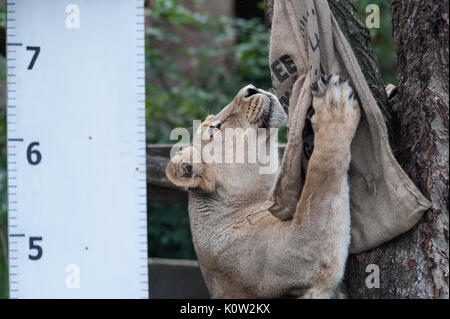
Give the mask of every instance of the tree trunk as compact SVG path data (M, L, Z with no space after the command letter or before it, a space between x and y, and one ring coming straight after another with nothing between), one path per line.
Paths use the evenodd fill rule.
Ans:
M375 61L376 61L368 34L350 0L339 1L328 0L330 8L353 49L370 87L388 121L388 129L393 149L400 164L419 188L433 203L432 207L412 230L373 250L349 257L346 269L345 281L350 298L449 298L448 279L448 217L448 116L449 107L448 84L449 72L448 67L449 55L448 51L449 15L448 0L393 0L393 18L394 40L398 61L398 92L394 99L387 103L381 90L383 86ZM367 266L372 264L377 265L380 271L380 288L368 288L365 281L371 272L366 272ZM266 8L272 8L273 0L266 0ZM271 22L271 14L269 10L267 19Z
M393 115L395 140L400 142L397 146L399 162L423 193L432 201L433 205L414 229L394 240L372 251L350 258L348 265L347 279L350 295L365 298L449 298L448 279L448 117L449 106L448 101L448 60L449 13L448 0L422 1L393 0L393 23L395 48L398 58L398 95L393 105ZM363 283L365 264L375 263L380 267L381 277L381 289L367 289Z
M6 30L5 28L0 26L0 55L6 57Z

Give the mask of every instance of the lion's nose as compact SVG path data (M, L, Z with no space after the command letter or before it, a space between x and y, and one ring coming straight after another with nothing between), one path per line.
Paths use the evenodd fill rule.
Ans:
M245 97L249 97L253 95L257 94L260 92L256 89L257 88L251 87L247 89L245 95Z

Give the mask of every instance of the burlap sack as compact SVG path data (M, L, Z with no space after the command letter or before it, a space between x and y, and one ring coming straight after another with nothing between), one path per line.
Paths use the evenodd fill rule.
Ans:
M304 130L308 111L312 103L310 83L317 81L322 71L326 74L333 73L339 74L348 79L358 94L362 109L361 121L351 146L352 158L349 173L352 227L351 253L357 253L377 246L410 229L421 217L430 204L410 180L394 158L388 142L387 131L382 115L363 75L351 48L340 29L325 0L275 0L270 49L270 64L275 92L283 106L289 107L289 130L288 141L277 181L268 202L272 214L283 220L291 218L301 194L303 184L301 162L310 155L311 148L308 144L310 127Z

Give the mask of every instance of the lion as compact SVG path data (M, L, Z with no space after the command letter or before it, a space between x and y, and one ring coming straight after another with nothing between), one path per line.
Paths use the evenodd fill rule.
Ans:
M350 146L360 119L360 107L351 86L337 75L327 75L311 85L314 114L311 120L315 135L314 148L307 170L305 183L292 220L282 221L272 215L264 206L276 179L277 171L270 174L260 174L261 162L219 163L193 162L192 155L199 152L198 145L193 144L181 150L170 160L166 170L167 177L177 186L187 188L189 195L189 215L194 245L202 273L212 298L344 298L341 286L350 240L350 219L349 188L347 176L350 160ZM202 146L213 143L219 133L227 128L279 128L286 122L287 116L275 95L250 85L240 90L231 103L216 115L208 116L195 133L202 136L205 132L209 139L202 141ZM256 136L258 145L276 142L272 133ZM278 153L274 152L269 158L278 164Z

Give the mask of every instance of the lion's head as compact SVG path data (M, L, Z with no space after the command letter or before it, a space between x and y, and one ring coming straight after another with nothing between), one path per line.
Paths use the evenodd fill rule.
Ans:
M201 124L195 132L194 141L191 145L179 151L170 161L166 170L167 177L177 186L208 192L220 190L230 195L261 190L260 187L269 188L273 181L278 165L278 152L271 147L276 143L276 130L285 123L287 116L275 95L257 88L252 85L248 85L240 90L231 102L222 111L215 115L209 115ZM277 166L269 173L261 173L261 166ZM266 156L260 156L262 151Z

